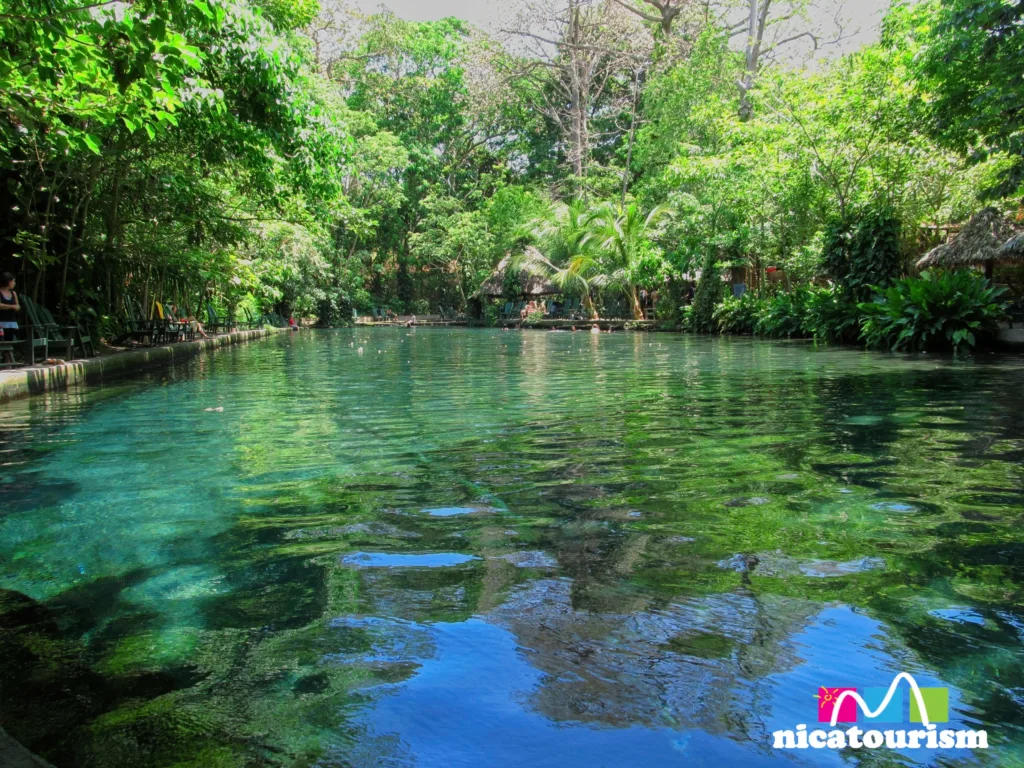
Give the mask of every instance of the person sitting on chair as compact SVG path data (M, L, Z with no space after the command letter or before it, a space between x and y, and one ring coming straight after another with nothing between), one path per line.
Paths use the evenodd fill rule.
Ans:
M189 327L194 333L197 333L204 339L210 338L205 332L201 323L191 316L183 318L179 316L179 311L176 304L168 304L170 318L176 322L187 323Z

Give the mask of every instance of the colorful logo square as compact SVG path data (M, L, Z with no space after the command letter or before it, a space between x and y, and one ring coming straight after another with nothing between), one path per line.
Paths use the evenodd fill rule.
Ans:
M818 722L826 722L831 723L835 705L841 693L845 691L856 691L856 688L825 688L820 688L816 697L818 701ZM839 714L836 723L855 723L857 719L857 701L852 697L846 697L840 704Z
M921 688L920 690L930 724L948 722L949 718L949 688ZM923 721L916 697L911 692L910 699L910 721L916 723L922 723Z
M904 693L902 689L896 689L885 708L875 716L868 719L874 723L902 723L904 719ZM875 712L882 704L890 688L864 688L861 694L868 712Z

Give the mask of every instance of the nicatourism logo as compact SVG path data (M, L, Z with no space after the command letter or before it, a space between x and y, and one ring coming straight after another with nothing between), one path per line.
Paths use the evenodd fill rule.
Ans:
M897 675L888 688L821 687L816 694L818 723L828 723L829 729L808 730L807 724L798 724L794 730L778 730L773 732L773 747L779 749L988 749L987 731L939 729L935 723L949 723L949 688L920 688L912 676L905 672ZM900 681L906 681L909 701L905 700ZM919 726L907 728L906 723ZM899 729L894 724L905 725ZM841 723L845 728L836 728Z

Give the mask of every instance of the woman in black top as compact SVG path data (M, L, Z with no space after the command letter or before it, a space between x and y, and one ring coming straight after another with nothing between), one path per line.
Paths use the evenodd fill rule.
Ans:
M14 330L18 330L17 315L21 308L17 294L14 290L16 283L14 275L5 271L0 277L0 328Z
M0 327L4 332L4 341L16 340L18 327L17 316L21 309L19 298L14 290L16 282L13 274L5 271L0 277ZM8 362L13 362L11 352L5 352L4 355Z

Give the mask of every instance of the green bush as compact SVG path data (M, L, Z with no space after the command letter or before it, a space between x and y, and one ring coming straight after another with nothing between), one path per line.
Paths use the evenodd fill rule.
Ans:
M753 334L758 317L764 306L764 302L756 298L752 293L748 292L739 298L729 297L722 301L714 310L713 319L721 333L740 334Z
M855 301L837 287L812 289L807 303L804 321L805 330L817 341L832 343L855 343L858 339L862 314Z
M696 332L714 332L718 329L714 317L714 311L722 295L722 284L715 254L710 251L704 261L701 276L697 284L691 309L686 314L685 320L688 330Z
M496 327L500 322L500 315L505 303L504 301L486 301L484 305L483 318L484 325L490 327Z
M844 292L858 301L867 301L877 286L887 287L897 279L903 270L902 238L900 221L891 209L883 207L878 209L868 210L861 214L855 226L849 223L834 222L826 230L823 261L827 273Z
M859 307L863 315L861 337L869 347L894 350L931 351L951 350L958 353L976 345L978 341L995 335L999 323L1006 315L1007 303L1000 300L1006 289L993 287L987 279L969 269L938 274L925 272L920 277L900 280L880 293L874 302L860 303Z
M766 300L758 311L754 330L756 334L775 338L788 337L804 337L812 335L807 326L808 306L812 291L806 287L799 287L789 293L780 293Z

